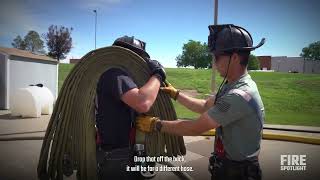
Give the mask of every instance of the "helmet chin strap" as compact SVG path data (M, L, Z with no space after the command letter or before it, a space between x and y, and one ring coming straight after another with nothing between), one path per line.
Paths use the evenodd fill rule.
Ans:
M229 59L226 75L225 74L224 78L220 85L217 93L215 97L216 97L214 101L214 104L216 104L217 98L220 92L221 92L222 86L226 83L226 79L228 75L230 63L231 62L231 58L232 54L231 56L230 54Z

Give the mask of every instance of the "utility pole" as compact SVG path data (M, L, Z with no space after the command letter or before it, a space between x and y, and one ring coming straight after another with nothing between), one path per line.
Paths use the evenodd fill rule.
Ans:
M97 10L93 10L93 11L95 14L95 50L96 48L96 35L97 21Z
M215 64L212 68L212 74L211 85L211 89L212 93L216 93L216 69ZM218 23L218 0L214 0L214 25L217 25Z

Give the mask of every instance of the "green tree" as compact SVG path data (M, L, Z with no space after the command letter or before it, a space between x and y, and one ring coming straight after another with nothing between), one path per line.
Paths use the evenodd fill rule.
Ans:
M25 50L26 48L25 42L24 41L19 34L13 41L11 44L13 47L18 49Z
M23 40L19 34L15 39L14 39L12 43L11 43L13 47L23 50L31 51L32 52L36 52L45 53L43 47L44 49L44 43L41 39L39 35L36 31L31 31L33 30L29 31L27 35L24 36L24 38Z
M255 55L251 54L249 55L248 68L246 69L251 70L259 70L260 68L260 64L258 59Z
M183 45L183 50L182 54L177 56L176 59L178 68L179 67L183 67L192 66L196 69L201 68L206 68L210 67L211 60L211 56L208 52L208 48L206 43L203 43L203 44L199 41L189 40L189 42Z
M43 47L44 49L44 43L41 39L39 35L36 31L29 31L27 35L24 38L24 42L26 46L26 50L33 52L44 52Z
M59 62L61 58L63 60L70 51L72 47L72 44L71 31L74 29L70 28L70 29L63 26L57 27L59 26L53 25L51 25L48 29L48 31L44 36L49 53L47 54L50 56L57 59Z
M316 42L309 44L309 46L302 49L302 54L301 52L300 56L305 58L307 60L316 60L320 61L320 41L316 41Z

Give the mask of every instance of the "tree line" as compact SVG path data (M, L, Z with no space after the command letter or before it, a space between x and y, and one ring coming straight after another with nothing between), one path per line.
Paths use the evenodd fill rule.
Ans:
M14 38L12 43L11 43L13 47L18 49L30 51L30 52L44 54L48 56L56 59L59 61L66 58L66 56L70 51L72 47L72 40L71 33L73 29L71 26L71 28L67 28L63 26L52 25L48 28L48 32L43 34L41 38L38 32L32 30L27 33L23 38L19 35ZM46 45L48 50L48 53L44 50L44 41ZM43 37L44 40L45 41L42 40Z
M177 67L187 67L192 66L196 69L203 68L211 68L212 62L212 57L209 51L208 47L206 43L201 43L200 41L190 40L187 43L183 44L182 50L182 54L181 54L176 57ZM307 60L320 60L320 41L319 41L312 43L308 46L303 48L301 54L299 55ZM260 69L260 66L258 58L254 55L250 54L249 58L248 69L251 70L256 70Z

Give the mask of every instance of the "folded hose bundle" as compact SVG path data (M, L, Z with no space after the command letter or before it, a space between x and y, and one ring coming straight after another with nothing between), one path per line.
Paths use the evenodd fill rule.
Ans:
M61 89L50 120L47 129L43 142L40 155L38 167L38 177L41 179L63 179L64 170L63 166L67 164L70 168L72 173L76 169L78 179L97 179L96 154L94 100L96 93L97 83L101 75L107 70L111 68L120 68L128 72L139 88L147 82L150 77L150 71L144 59L128 49L116 46L111 46L92 51L85 55L78 64L77 63L66 79ZM186 149L184 144L183 137L157 132L146 134L139 132L136 139L144 141L147 155L152 156L164 155L171 156L186 155ZM177 119L176 113L169 96L159 91L157 99L148 114L159 117L166 120L173 120Z

